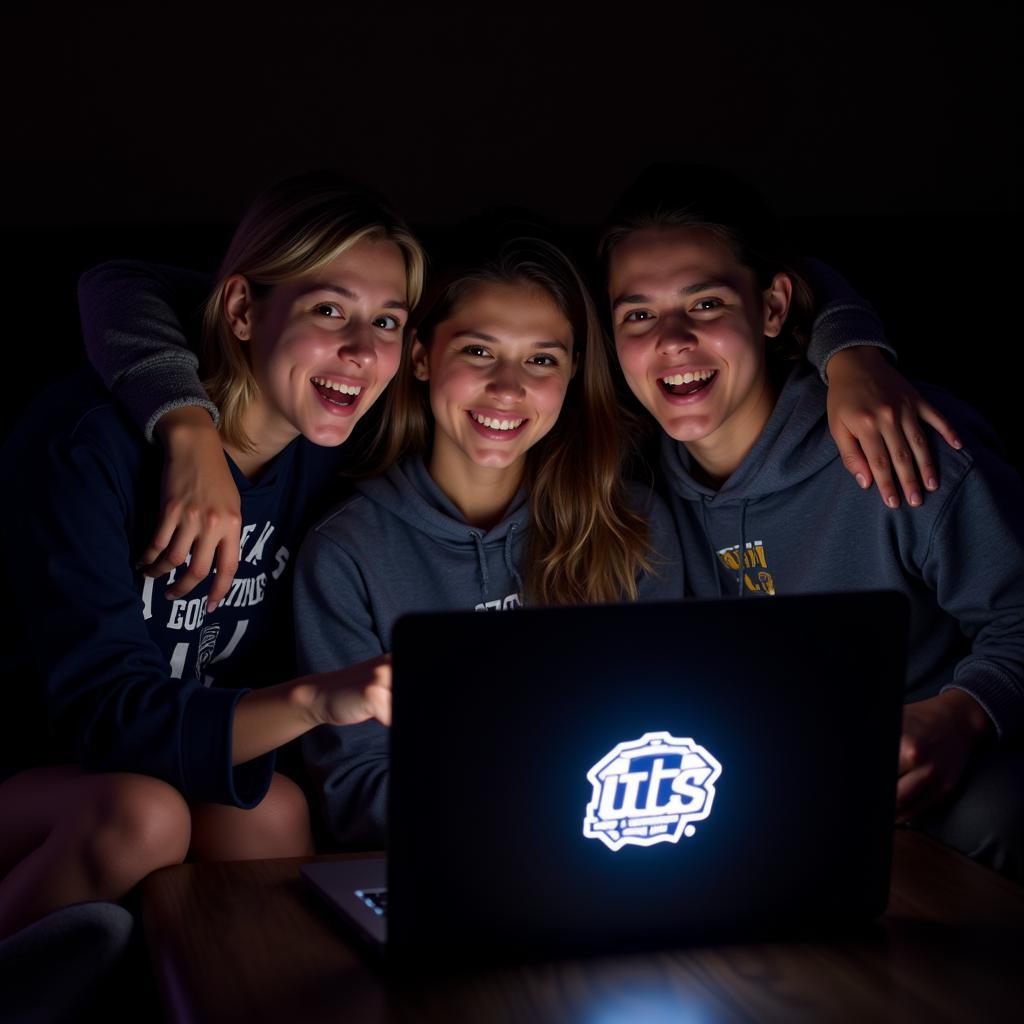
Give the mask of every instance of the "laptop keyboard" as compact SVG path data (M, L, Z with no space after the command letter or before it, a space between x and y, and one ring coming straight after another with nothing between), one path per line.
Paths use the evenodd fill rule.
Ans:
M375 889L363 889L355 890L354 894L359 899L371 910L376 914L380 916L386 916L388 890L385 888L377 888Z

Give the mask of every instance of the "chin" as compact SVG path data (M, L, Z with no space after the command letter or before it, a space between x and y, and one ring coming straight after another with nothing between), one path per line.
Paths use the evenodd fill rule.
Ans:
M321 447L335 447L343 443L351 436L353 424L344 426L336 425L317 426L309 430L303 431L303 435L311 442Z

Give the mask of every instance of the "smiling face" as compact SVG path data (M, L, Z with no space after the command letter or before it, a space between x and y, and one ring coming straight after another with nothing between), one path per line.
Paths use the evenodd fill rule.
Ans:
M672 438L683 442L708 473L725 478L735 469L762 430L774 405L765 359L765 337L778 335L784 323L792 285L787 276L777 273L769 289L761 289L752 270L741 263L725 243L704 227L652 227L627 234L612 250L609 265L609 288L616 348L622 370L633 393Z
M245 430L259 450L279 450L300 433L318 445L335 446L347 440L356 422L376 400L398 369L407 310L405 264L400 248L389 240L363 239L311 274L270 288L269 293L254 301L243 277L229 281L224 305L232 330L249 351L251 368L260 392L245 413Z
M414 371L419 380L429 380L430 406L436 423L430 469L434 475L464 477L480 469L522 473L526 452L552 429L559 415L573 371L573 339L571 325L552 298L541 287L532 284L481 283L464 295L447 318L436 325L428 345L414 339L412 352Z

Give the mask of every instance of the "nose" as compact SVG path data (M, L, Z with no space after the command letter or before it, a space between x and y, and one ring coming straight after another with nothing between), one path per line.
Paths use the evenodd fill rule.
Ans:
M671 313L663 316L659 325L659 333L657 343L659 351L670 352L679 352L694 347L698 342L697 336L690 321L684 313Z
M521 399L526 394L516 367L499 361L495 366L489 378L487 385L487 394L496 401L507 404L515 403Z
M347 328L343 334L338 347L338 354L341 361L362 369L368 368L376 363L377 356L372 327L367 323L353 322Z

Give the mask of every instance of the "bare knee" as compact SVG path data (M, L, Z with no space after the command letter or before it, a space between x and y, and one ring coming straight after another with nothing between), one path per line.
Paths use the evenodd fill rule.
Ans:
M169 784L148 776L117 773L92 777L88 790L89 798L83 805L83 820L78 823L82 831L84 863L98 890L123 894L155 869L183 862L190 842L191 822L188 806L181 794Z
M310 855L313 850L308 802L299 786L286 776L275 773L267 794L257 806L249 810L207 803L192 808L192 858L198 860L239 860Z

